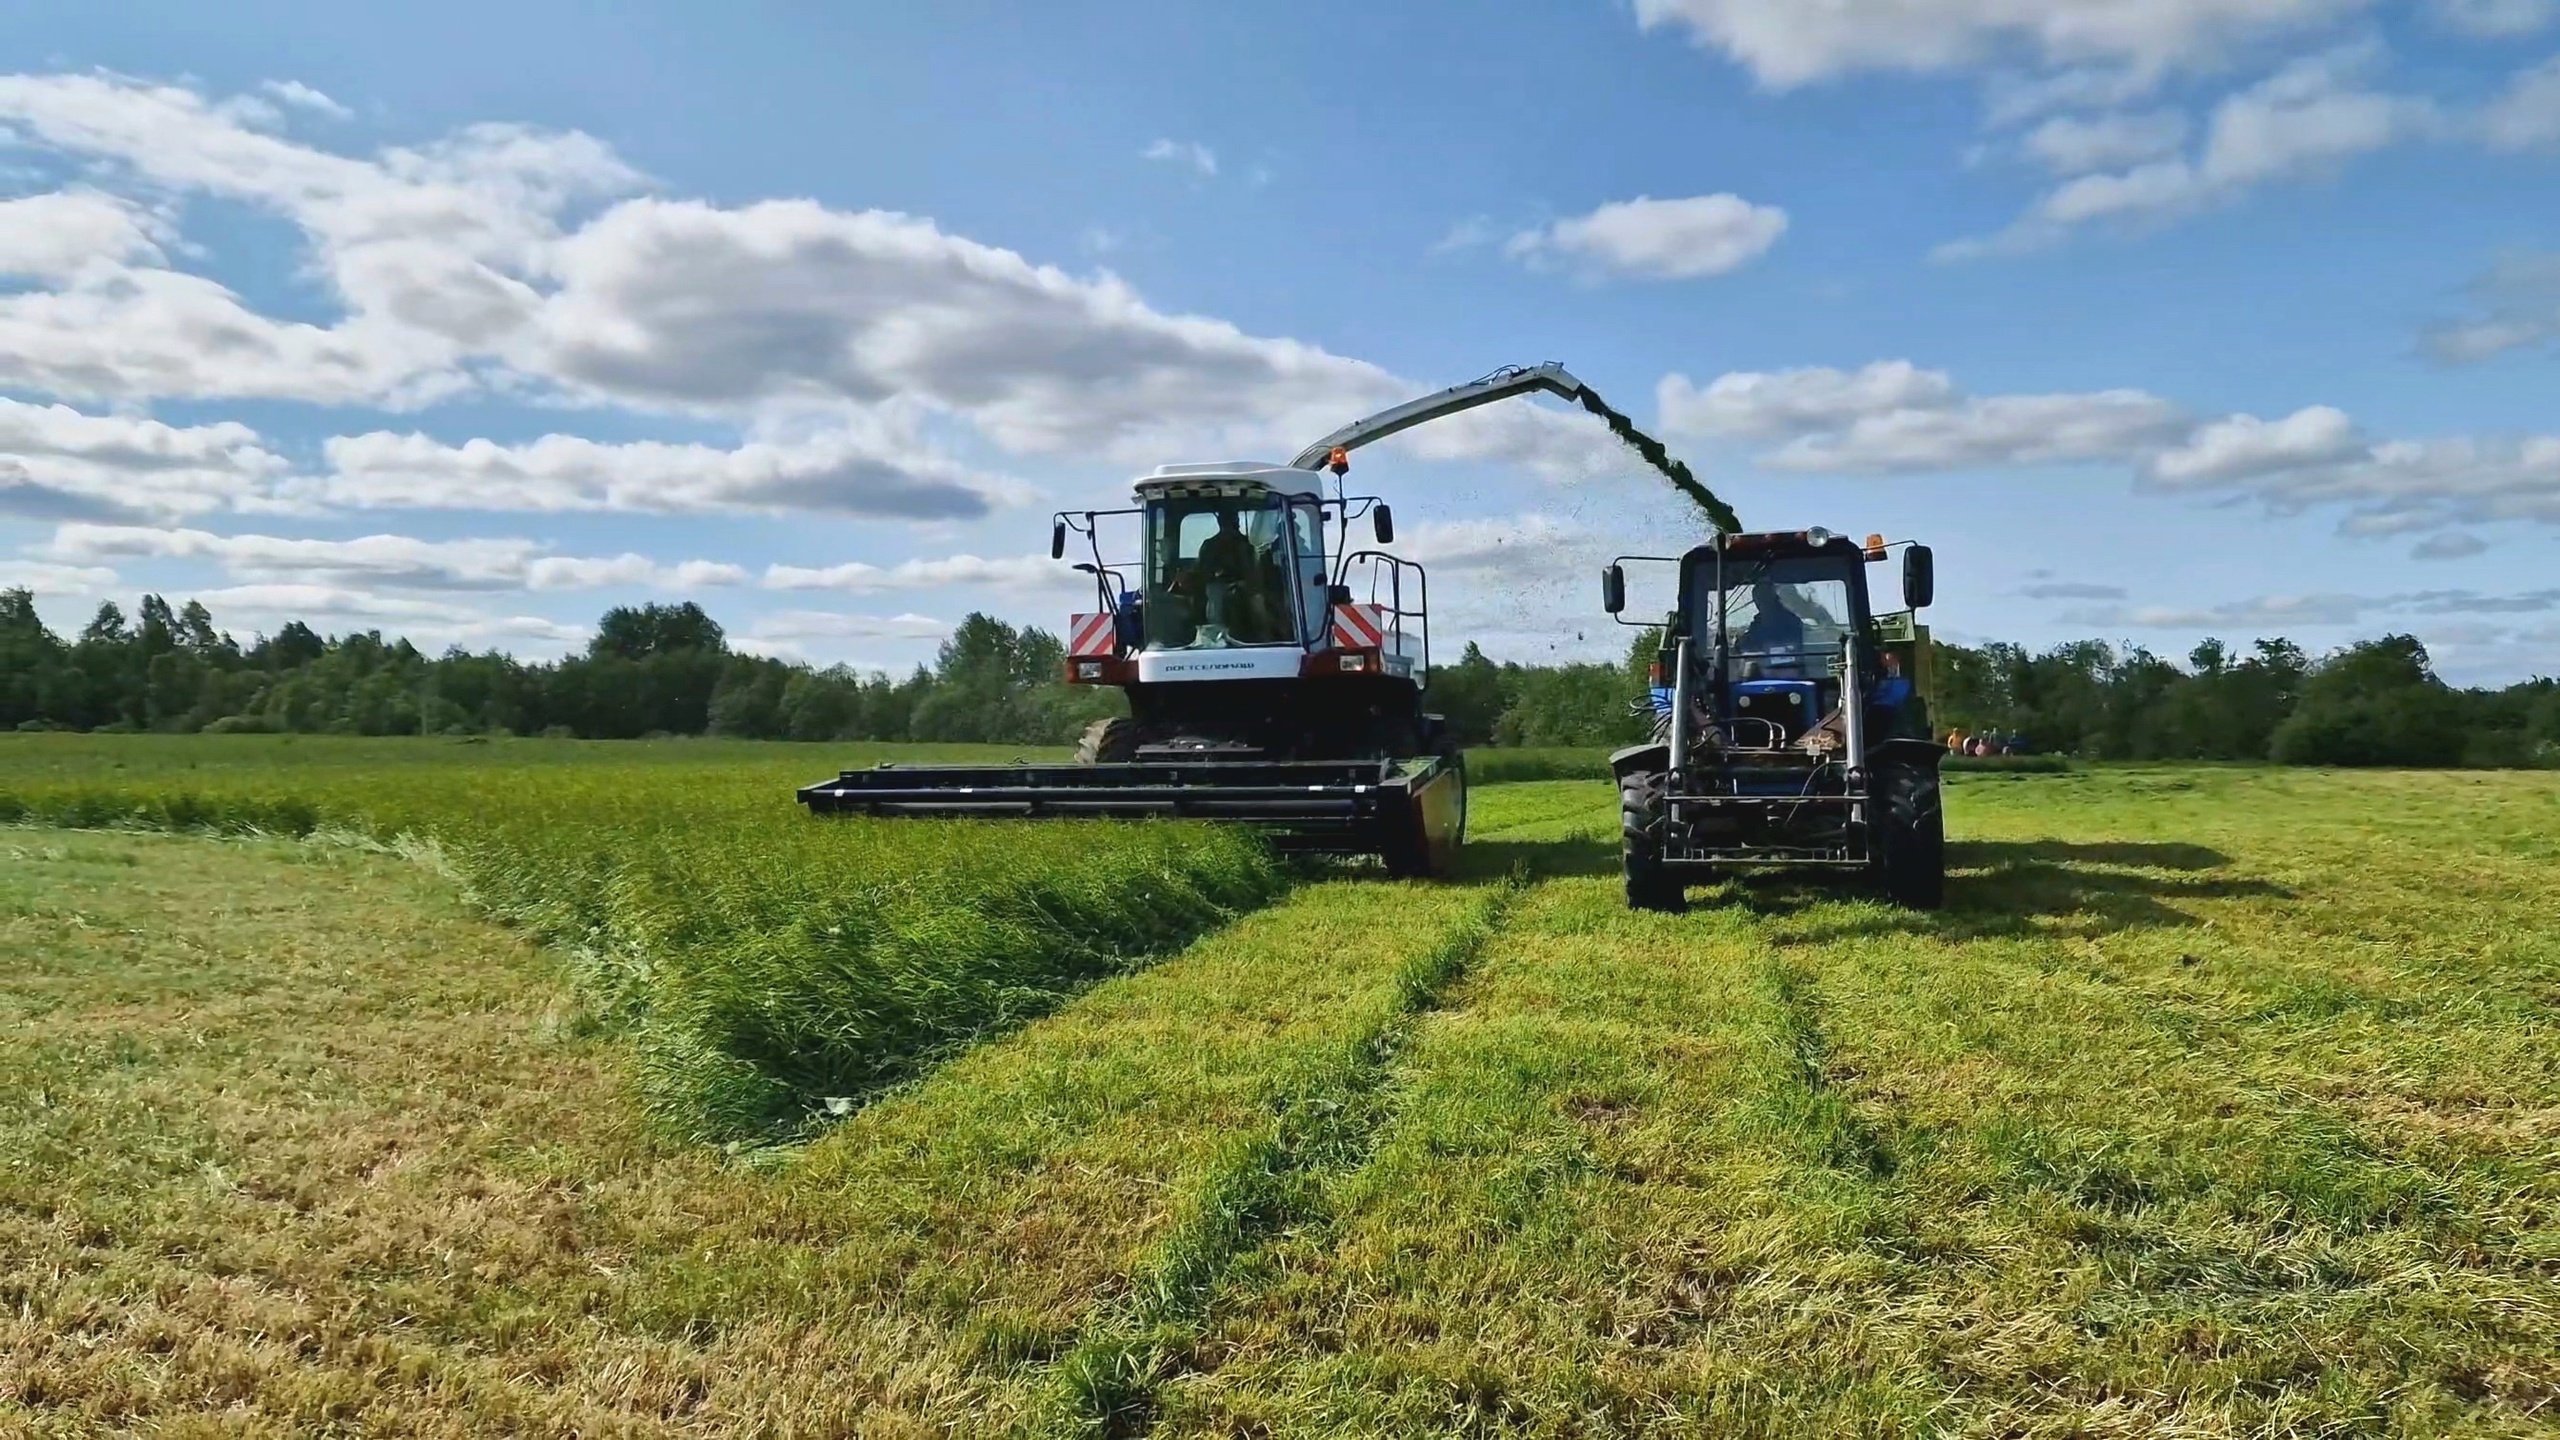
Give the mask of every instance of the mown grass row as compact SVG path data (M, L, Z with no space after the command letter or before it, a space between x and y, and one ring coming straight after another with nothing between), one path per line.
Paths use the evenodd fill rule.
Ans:
M1724 890L1677 919L1627 914L1603 874L1541 887L1482 957L1462 1003L1433 1013L1406 1057L1408 1092L1369 1166L1346 1183L1324 1230L1292 1238L1213 1309L1195 1368L1159 1388L1152 1434L2516 1435L2546 1433L2560 1408L2560 1148L2552 827L2560 793L2546 778L2157 770L1965 781L1949 909L1922 917L1809 885Z
M1377 1103L1381 1086L1415 1016L1432 1006L1484 948L1527 882L1524 872L1491 889L1436 944L1413 954L1392 971L1375 1012L1359 1017L1328 1046L1315 1049L1273 1086L1270 1123L1231 1142L1170 1229L1144 1259L1125 1303L1093 1324L1059 1363L1028 1433L1059 1436L1138 1434L1152 1417L1156 1392L1198 1338L1222 1282L1264 1240L1283 1226L1315 1218L1323 1180L1360 1164L1383 1117Z
M785 1138L831 1112L841 1114L981 1037L1040 1013L1096 978L1161 955L1282 890L1287 875L1258 840L1229 830L1165 824L1055 826L812 820L792 800L792 788L826 772L822 758L781 749L689 758L673 747L543 747L482 747L461 766L442 762L451 746L258 745L254 764L226 765L233 742L116 742L0 745L0 823L308 836L329 829L388 843L423 842L483 906L565 952L592 1022L635 1035L644 1100L673 1132L714 1143Z

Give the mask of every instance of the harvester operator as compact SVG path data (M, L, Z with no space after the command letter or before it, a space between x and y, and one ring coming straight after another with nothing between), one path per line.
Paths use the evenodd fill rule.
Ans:
M1195 569L1205 595L1219 597L1218 614L1212 616L1213 621L1222 622L1234 637L1249 643L1264 640L1271 627L1268 621L1266 562L1261 551L1241 529L1236 511L1223 509L1216 514L1217 530L1200 544Z

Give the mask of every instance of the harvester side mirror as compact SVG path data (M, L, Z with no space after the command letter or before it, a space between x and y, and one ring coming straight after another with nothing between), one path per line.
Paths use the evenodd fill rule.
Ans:
M1352 588L1346 584L1333 584L1327 587L1327 606L1340 606L1353 604Z
M1934 567L1932 550L1927 546L1915 544L1907 548L1903 568L1902 585L1904 604L1914 610L1930 605L1934 598Z
M1373 531L1375 542L1382 545L1394 543L1394 528L1392 511L1388 505L1382 502L1372 509Z
M1053 522L1051 554L1053 559L1063 558L1066 540L1066 527L1063 520Z
M1602 595L1604 611L1614 616L1622 613L1625 607L1625 587L1623 570L1620 565L1613 563L1604 568L1602 579Z

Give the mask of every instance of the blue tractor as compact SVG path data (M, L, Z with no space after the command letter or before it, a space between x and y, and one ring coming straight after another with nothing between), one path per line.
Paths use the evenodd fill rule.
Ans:
M1933 910L1943 901L1944 859L1938 745L1928 715L1930 645L1916 613L1933 599L1933 558L1926 545L1902 546L1901 611L1877 615L1870 604L1868 573L1895 548L1873 535L1864 545L1815 527L1806 531L1724 534L1679 556L1621 556L1603 571L1604 608L1623 616L1628 562L1677 566L1678 607L1665 618L1650 698L1655 736L1610 757L1621 798L1622 861L1628 905L1661 912L1685 909L1687 887L1738 872L1785 868L1861 877L1901 906Z

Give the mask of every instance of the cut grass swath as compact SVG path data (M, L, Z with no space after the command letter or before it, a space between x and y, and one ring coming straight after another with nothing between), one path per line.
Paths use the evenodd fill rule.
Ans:
M668 1130L717 1143L786 1139L987 1036L1045 1011L1099 977L1164 954L1281 892L1287 876L1260 840L1237 830L1182 824L812 820L791 801L791 786L822 765L797 747L452 745L415 741L287 744L272 738L16 737L0 751L0 822L300 835L331 826L386 841L422 837L485 908L564 948L594 1023L634 1033L645 1104Z

